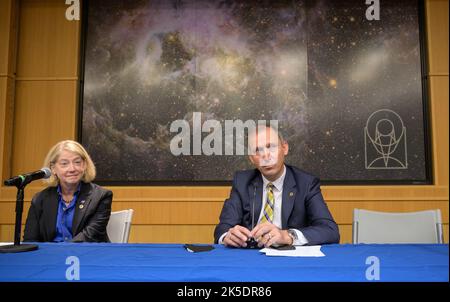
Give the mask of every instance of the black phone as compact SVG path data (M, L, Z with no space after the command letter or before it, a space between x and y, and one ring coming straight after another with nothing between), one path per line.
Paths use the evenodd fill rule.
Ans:
M199 245L189 244L185 244L184 246L187 251L196 253L197 252L204 252L213 250L215 248L211 245Z
M278 250L295 250L295 246L293 245L283 245L281 246L271 246L271 248Z

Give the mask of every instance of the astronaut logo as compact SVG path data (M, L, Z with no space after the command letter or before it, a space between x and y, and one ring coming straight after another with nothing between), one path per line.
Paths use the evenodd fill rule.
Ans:
M371 114L367 121L364 129L365 147L365 165L366 169L408 169L407 155L406 132L403 122L399 115L394 111L387 109L382 109L376 111Z

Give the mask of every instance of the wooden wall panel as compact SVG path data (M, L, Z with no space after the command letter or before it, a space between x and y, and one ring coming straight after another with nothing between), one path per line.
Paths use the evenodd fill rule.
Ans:
M15 81L9 77L5 76L6 77L0 77L0 177L3 179L9 177L11 174L11 156L13 132L13 127L14 101L13 103L14 95L14 87Z
M11 154L13 117L15 80L17 44L18 20L18 1L14 0L5 0L0 2L0 91L0 176L2 179L8 177L11 172Z
M341 186L322 186L322 192L325 199L328 203L335 201L388 201L392 202L408 200L409 201L448 201L448 186ZM107 188L114 192L114 202L132 202L149 201L153 202L157 201L164 202L223 202L229 195L230 191L230 187L225 186L221 187L169 187L118 187L112 186ZM35 182L36 186L28 187L25 193L25 200L30 200L33 195L43 188L41 182ZM15 191L11 188L4 188L0 200L10 200L15 198Z
M212 244L214 240L213 235L215 225L133 225L130 234L129 242L146 243L207 243Z
M43 165L43 161L50 147L59 141L65 139L74 139L75 133L76 117L74 113L77 107L76 97L77 83L73 81L18 81L16 87L16 95L14 125L14 132L12 170L12 174L18 174L39 169ZM31 183L32 187L38 185L38 183Z
M112 210L116 211L128 209L134 209L133 224L146 225L146 224L155 225L201 225L218 224L220 212L222 208L223 202L151 202L145 201L119 202L114 200ZM327 203L330 210L335 220L339 224L351 224L353 220L353 209L355 208L379 211L394 212L402 212L419 211L431 209L440 209L443 223L449 223L449 205L447 201L410 201L409 200L392 202L388 201L333 201ZM14 211L15 203L12 201L0 201L0 224L5 224L14 223L15 217L9 213ZM24 207L23 222L31 202L26 201Z
M130 243L200 243L209 244L213 243L213 233L215 225L132 225L129 240ZM14 224L0 224L0 242L13 242ZM340 244L352 243L352 226L347 224L341 224L339 227L341 237ZM444 242L449 243L449 224L443 224L444 238ZM24 225L22 227L22 236L23 238Z
M77 98L80 22L64 20L64 13L67 6L61 0L22 0L20 9L7 9L13 0L0 1L0 39L10 41L10 33L15 31L12 22L6 30L3 16L12 20L14 14L20 17L17 57L17 78L13 72L16 52L11 52L13 42L9 42L7 50L0 44L0 118L5 117L0 122L0 153L1 167L12 167L13 174L40 168L48 149L59 140L76 137L77 114ZM351 224L353 207L383 211L414 211L437 208L441 209L445 228L445 239L448 243L448 163L448 1L428 0L426 4L427 10L427 30L431 123L434 184L425 186L323 186L322 190L331 212L339 224L342 244L351 242ZM134 224L131 231L130 242L185 243L189 242L212 243L213 233L223 202L229 195L230 187L110 187L114 192L113 210L135 208ZM0 186L0 241L12 241L13 234L15 190ZM38 181L28 187L25 193L26 204L23 223L32 196L43 187ZM7 53L8 58L7 71L4 59ZM8 134L12 145L8 142Z
M430 96L433 101L431 105L431 114L432 118L431 120L433 155L434 163L433 167L434 171L435 184L439 185L448 186L449 182L449 118L448 114L449 110L449 80L448 76L432 76L430 79ZM447 193L447 199L448 197L448 191Z
M0 43L0 76L6 76L8 72L9 54L9 44L8 42L10 38L11 32L10 17L11 19L11 8L12 2L4 0L5 1L0 1L0 36L2 43Z
M218 217L222 206L222 202L178 202L174 203L168 202L157 202L134 201L130 202L113 202L113 211L131 208L135 210L130 238L130 242L163 242L167 243L184 242L191 242L205 243L212 242L213 230L218 221ZM341 234L341 243L351 243L353 208L399 212L417 211L431 209L441 209L443 225L447 230L444 234L444 241L448 243L449 205L447 201L400 201L395 202L381 201L374 202L370 201L334 201L328 203L330 210L339 226ZM0 202L0 225L13 225L14 221L14 202ZM26 202L24 208L23 223L25 223L26 216L30 203ZM12 238L12 233L4 232L5 238Z
M3 41L7 41L9 37L10 33L10 26L9 22L10 14L10 1L0 1L0 37ZM5 76L7 72L8 56L8 43L0 43L0 76Z
M40 79L44 78L57 79L62 77L67 78L76 79L78 72L78 62L80 25L78 21L68 21L65 17L65 10L69 6L65 5L65 1L45 0L22 0L20 10L20 30L18 54L20 57L17 67L17 75L19 79L23 78Z
M18 26L18 0L4 0L0 2L0 36L2 43L0 43L0 77L6 76L11 77L15 76L16 66L17 40Z
M213 235L214 225L137 225L133 225L130 232L129 242L138 243L213 243ZM0 224L0 242L13 242L14 224ZM24 224L21 229L23 239Z
M427 39L429 59L428 58L429 70L429 74L433 76L448 76L449 70L448 71L449 65L449 21L448 17L449 7L449 0L430 0L426 2L426 12L428 17L426 21L427 33Z
M14 229L16 227L12 224L0 224L0 242L14 242ZM22 230L22 234L21 238L23 238L23 227Z

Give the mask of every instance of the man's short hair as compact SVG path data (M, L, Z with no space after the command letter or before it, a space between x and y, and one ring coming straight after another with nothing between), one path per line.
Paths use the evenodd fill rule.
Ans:
M277 128L275 128L272 124L268 123L269 124L261 125L257 125L255 129L247 134L247 143L249 138L249 137L254 134L258 133L258 132L260 128L265 129L270 128L275 132L277 133L279 140L283 143L287 142L286 141L283 136L282 131L280 131L279 127Z

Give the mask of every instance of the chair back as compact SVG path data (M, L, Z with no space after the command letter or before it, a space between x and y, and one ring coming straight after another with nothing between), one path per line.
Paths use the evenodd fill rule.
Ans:
M372 211L360 209L354 209L353 216L353 244L362 243L443 243L443 239L441 213L439 209L414 212L397 213Z
M109 238L112 243L128 243L131 225L134 209L125 210L114 212L112 212L107 226L107 233Z

